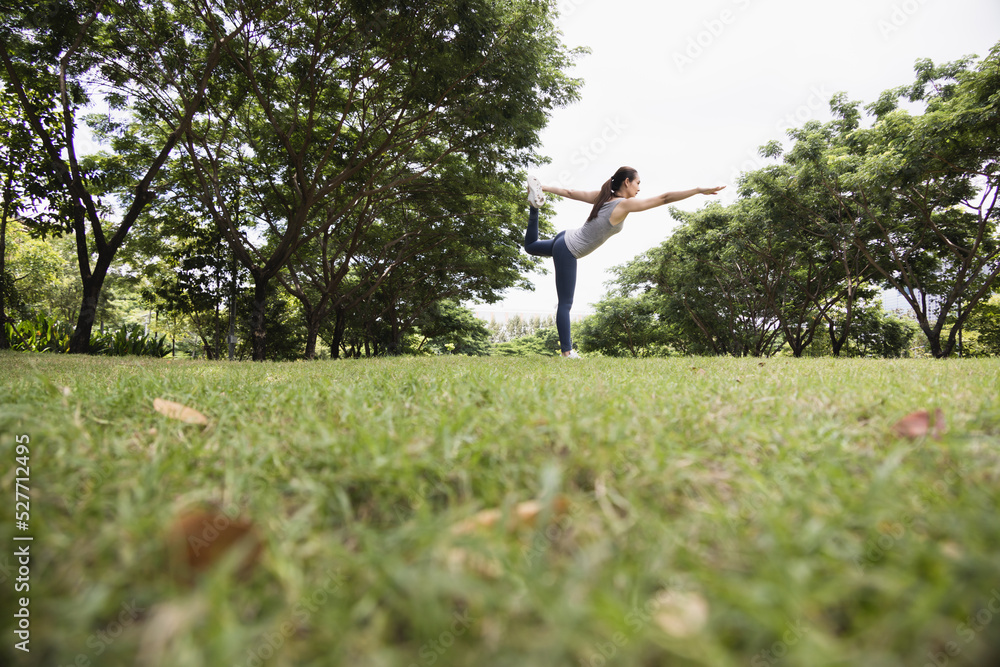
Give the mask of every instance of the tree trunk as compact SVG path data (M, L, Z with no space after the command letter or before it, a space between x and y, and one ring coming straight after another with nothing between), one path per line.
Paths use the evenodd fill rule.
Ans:
M6 234L9 218L12 213L14 196L12 190L13 173L8 172L4 190L2 217L0 224L0 350L9 349L10 345L4 328L7 322L6 309Z
M318 338L319 329L329 312L328 304L321 301L320 305L314 307L310 305L308 301L304 299L299 299L303 307L303 312L307 327L307 340L304 358L310 360L316 359L316 349Z
M9 349L9 341L6 334L5 327L7 321L5 297L6 283L6 239L7 219L6 200L0 226L0 350Z
M346 328L346 313L344 308L337 308L335 311L335 322L333 340L331 344L331 357L334 359L340 359L340 351L343 341L344 335Z
M266 303L267 279L259 276L255 276L254 290L251 321L252 357L253 361L264 361L266 357Z
M106 269L99 272L97 271L87 279L83 281L83 295L81 307L76 326L70 341L69 354L89 354L93 327L96 320L97 310Z
M318 335L319 322L314 322L307 318L307 339L304 358L308 360L312 360L316 358L316 346Z
M953 336L949 338L948 342L942 345L941 336L941 332L939 328L931 328L926 320L919 323L923 331L927 338L930 350L934 358L947 358L953 350L954 344Z
M837 335L835 326L832 322L828 322L828 326L831 345L832 354L835 358L839 358L843 347L847 340L849 329L846 325L842 330L840 336Z

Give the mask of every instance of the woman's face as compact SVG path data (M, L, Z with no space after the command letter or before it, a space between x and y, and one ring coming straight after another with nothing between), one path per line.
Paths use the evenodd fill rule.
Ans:
M632 198L637 196L640 190L640 178L638 173L634 179L626 179L621 190L621 192L624 198Z

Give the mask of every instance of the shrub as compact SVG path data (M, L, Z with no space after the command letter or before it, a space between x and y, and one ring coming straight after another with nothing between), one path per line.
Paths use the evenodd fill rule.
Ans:
M39 352L47 351L56 352L67 352L69 348L70 336L69 328L56 320L38 314L35 319L25 319L13 326L10 322L5 324L4 331L11 350Z
M90 346L91 354L96 354L110 356L125 356L130 355L141 356L164 357L169 354L170 350L166 343L166 336L157 337L144 332L141 325L134 324L132 325L123 325L118 331L92 337Z

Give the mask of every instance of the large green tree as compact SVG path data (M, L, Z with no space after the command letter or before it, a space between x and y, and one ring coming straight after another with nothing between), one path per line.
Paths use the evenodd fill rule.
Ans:
M823 188L801 177L790 164L781 164L752 171L743 176L741 185L742 211L734 220L737 242L781 273L781 280L761 284L771 301L771 309L778 318L785 340L794 356L800 356L822 326L828 331L834 356L838 356L849 337L857 301L874 295L869 279L872 270L867 260L854 242L854 222ZM781 154L780 143L772 142L761 149L764 156L776 157ZM814 123L788 132L793 138L819 129L819 124Z
M8 271L7 254L8 228L17 219L39 237L59 228L59 213L66 205L60 188L49 168L48 159L38 138L33 134L21 115L18 98L5 87L0 90L0 133L4 137L0 145L0 257L0 332L8 320L7 311L9 298L20 302L16 285L17 279ZM60 136L58 119L37 94L31 98L39 110L39 122L56 137ZM7 347L7 338L0 334L0 349Z
M262 9L251 6L236 20L197 0L93 0L89 2L47 1L4 2L0 31L0 70L5 84L18 101L21 118L47 155L50 170L68 200L66 224L75 236L82 288L82 304L70 347L71 352L87 352L105 278L120 248L145 207L155 199L158 174L203 104L226 46ZM77 148L77 129L81 112L99 93L113 111L126 115L154 111L162 122L137 145L134 134L123 133L112 146L113 153L88 164ZM57 132L44 122L47 113L56 113L61 121ZM114 207L99 196L113 192L119 195ZM55 110L45 105L54 98Z
M671 214L682 223L667 241L619 269L618 282L626 294L651 293L658 296L659 320L668 327L676 347L695 354L727 354L737 356L770 356L780 347L781 324L773 309L773 282L782 280L781 272L758 254L748 251L744 244L739 243L735 225L736 207L711 204L693 213L671 209Z
M669 338L667 327L660 324L657 315L655 295L646 294L636 297L609 295L596 304L594 314L587 317L580 323L577 338L581 352L598 352L606 356L619 357L630 356L634 358L656 356L667 354Z
M483 178L512 181L524 166L540 159L533 150L551 109L574 98L578 84L562 72L573 54L559 42L550 3L531 0L471 0L451 2L292 0L252 19L245 0L225 4L230 24L241 25L238 39L225 42L226 72L184 134L186 185L216 222L254 284L254 359L264 359L267 350L263 316L268 285L303 246L335 229L337 243L351 240L372 219L357 212L373 202L385 205L400 188L434 172L450 155L463 156ZM243 192L240 217L234 214L233 192ZM215 25L214 43L222 43L221 25Z
M419 302L421 309L445 300L496 302L504 289L517 285L526 286L522 273L536 263L521 251L522 233L523 188L503 182L482 180L466 161L450 155L434 172L395 189L393 195L371 200L354 211L367 219L359 221L346 217L294 253L279 278L290 293L300 300L310 331L305 356L314 357L318 331L334 312L346 313L374 295L384 283L403 273L403 278L393 283L408 288L410 298L419 284L428 296Z
M887 92L867 109L874 121L868 128L860 124L859 103L849 103L842 96L833 106L841 118L827 125L814 124L801 132L785 161L797 168L799 180L824 189L852 224L852 240L880 281L903 296L913 311L935 357L951 355L962 327L977 303L990 296L1000 271L1000 241L997 237L996 205L1000 186L1000 139L996 130L1000 116L1000 45L977 65L971 58L937 67L929 61L918 61L916 82ZM901 100L925 106L918 115L898 107Z

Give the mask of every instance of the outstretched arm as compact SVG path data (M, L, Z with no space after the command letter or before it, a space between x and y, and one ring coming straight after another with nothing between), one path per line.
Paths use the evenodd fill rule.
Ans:
M590 204L594 204L599 196L599 191L588 191L574 190L553 186L543 186L543 191Z
M623 200L616 208L611 219L612 224L618 224L628 213L648 210L660 206L683 200L698 194L709 195L715 195L727 186L719 186L708 188L695 188L687 190L664 193L656 197L639 199L635 198Z

